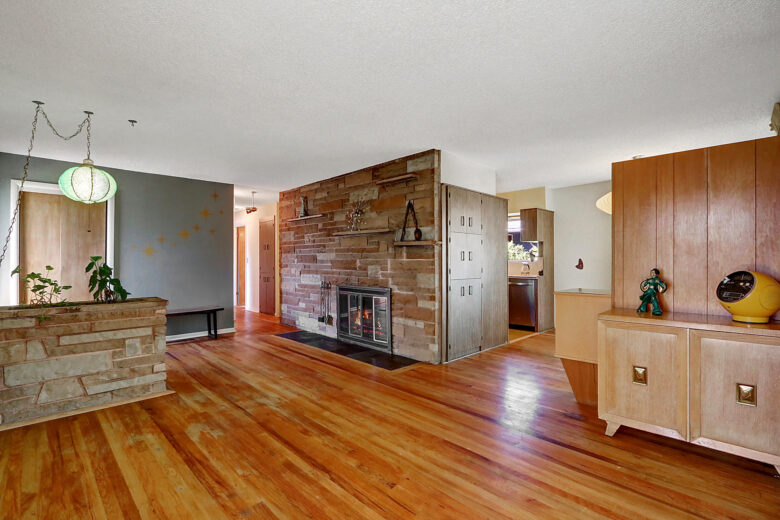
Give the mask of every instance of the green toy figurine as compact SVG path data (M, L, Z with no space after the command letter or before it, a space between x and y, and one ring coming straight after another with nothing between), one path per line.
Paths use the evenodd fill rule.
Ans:
M651 277L641 282L640 289L644 292L640 298L642 304L638 307L637 312L646 312L648 303L652 305L652 315L659 316L663 313L658 300L658 294L664 293L667 289L667 284L659 278L660 271L656 268L651 269Z

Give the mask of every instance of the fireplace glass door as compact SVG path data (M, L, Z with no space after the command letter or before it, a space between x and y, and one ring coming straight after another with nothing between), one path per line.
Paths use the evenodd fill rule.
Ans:
M340 287L338 298L338 325L337 334L339 338L363 345L382 350L391 350L392 335L391 330L391 301L389 289L366 287Z

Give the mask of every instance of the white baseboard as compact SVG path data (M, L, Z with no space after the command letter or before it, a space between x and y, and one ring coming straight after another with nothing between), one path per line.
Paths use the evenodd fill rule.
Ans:
M203 337L208 337L208 331L199 331L195 332L175 335L170 335L166 336L166 342L171 342ZM231 328L218 329L218 334L235 333L236 329L233 327Z

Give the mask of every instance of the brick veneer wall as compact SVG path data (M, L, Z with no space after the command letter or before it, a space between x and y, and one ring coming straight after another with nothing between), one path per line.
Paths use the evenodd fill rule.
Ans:
M166 391L165 341L167 301L157 298L141 298L115 304L92 304L44 309L13 307L0 308L0 424L7 424ZM44 320L38 320L42 314L48 315Z
M280 193L280 223L282 323L335 337L336 285L355 285L391 288L393 347L395 353L423 361L436 363L440 361L439 333L440 313L440 246L393 247L393 241L399 239L408 200L413 200L423 240L441 240L439 151L431 150ZM367 200L368 208L361 229L390 228L394 232L359 236L333 236L334 232L347 231L346 214L357 200ZM328 324L318 322L321 280L332 283L330 314L334 320ZM325 214L317 219L290 221L298 215L301 196L307 196L309 214ZM380 185L376 181L414 172L415 179ZM410 220L406 240L413 240L413 225Z

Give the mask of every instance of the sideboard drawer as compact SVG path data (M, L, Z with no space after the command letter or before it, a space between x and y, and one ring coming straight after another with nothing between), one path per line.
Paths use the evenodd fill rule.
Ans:
M609 422L613 422L661 433L684 440L688 440L688 425L687 416L688 396L687 373L688 369L687 330L678 328L617 323L599 321L599 417Z
M780 456L780 346L776 339L744 334L701 331L693 330L690 339L690 386L691 390L690 411L691 442L720 449L726 444L773 455ZM748 455L732 449L726 449L739 454Z

